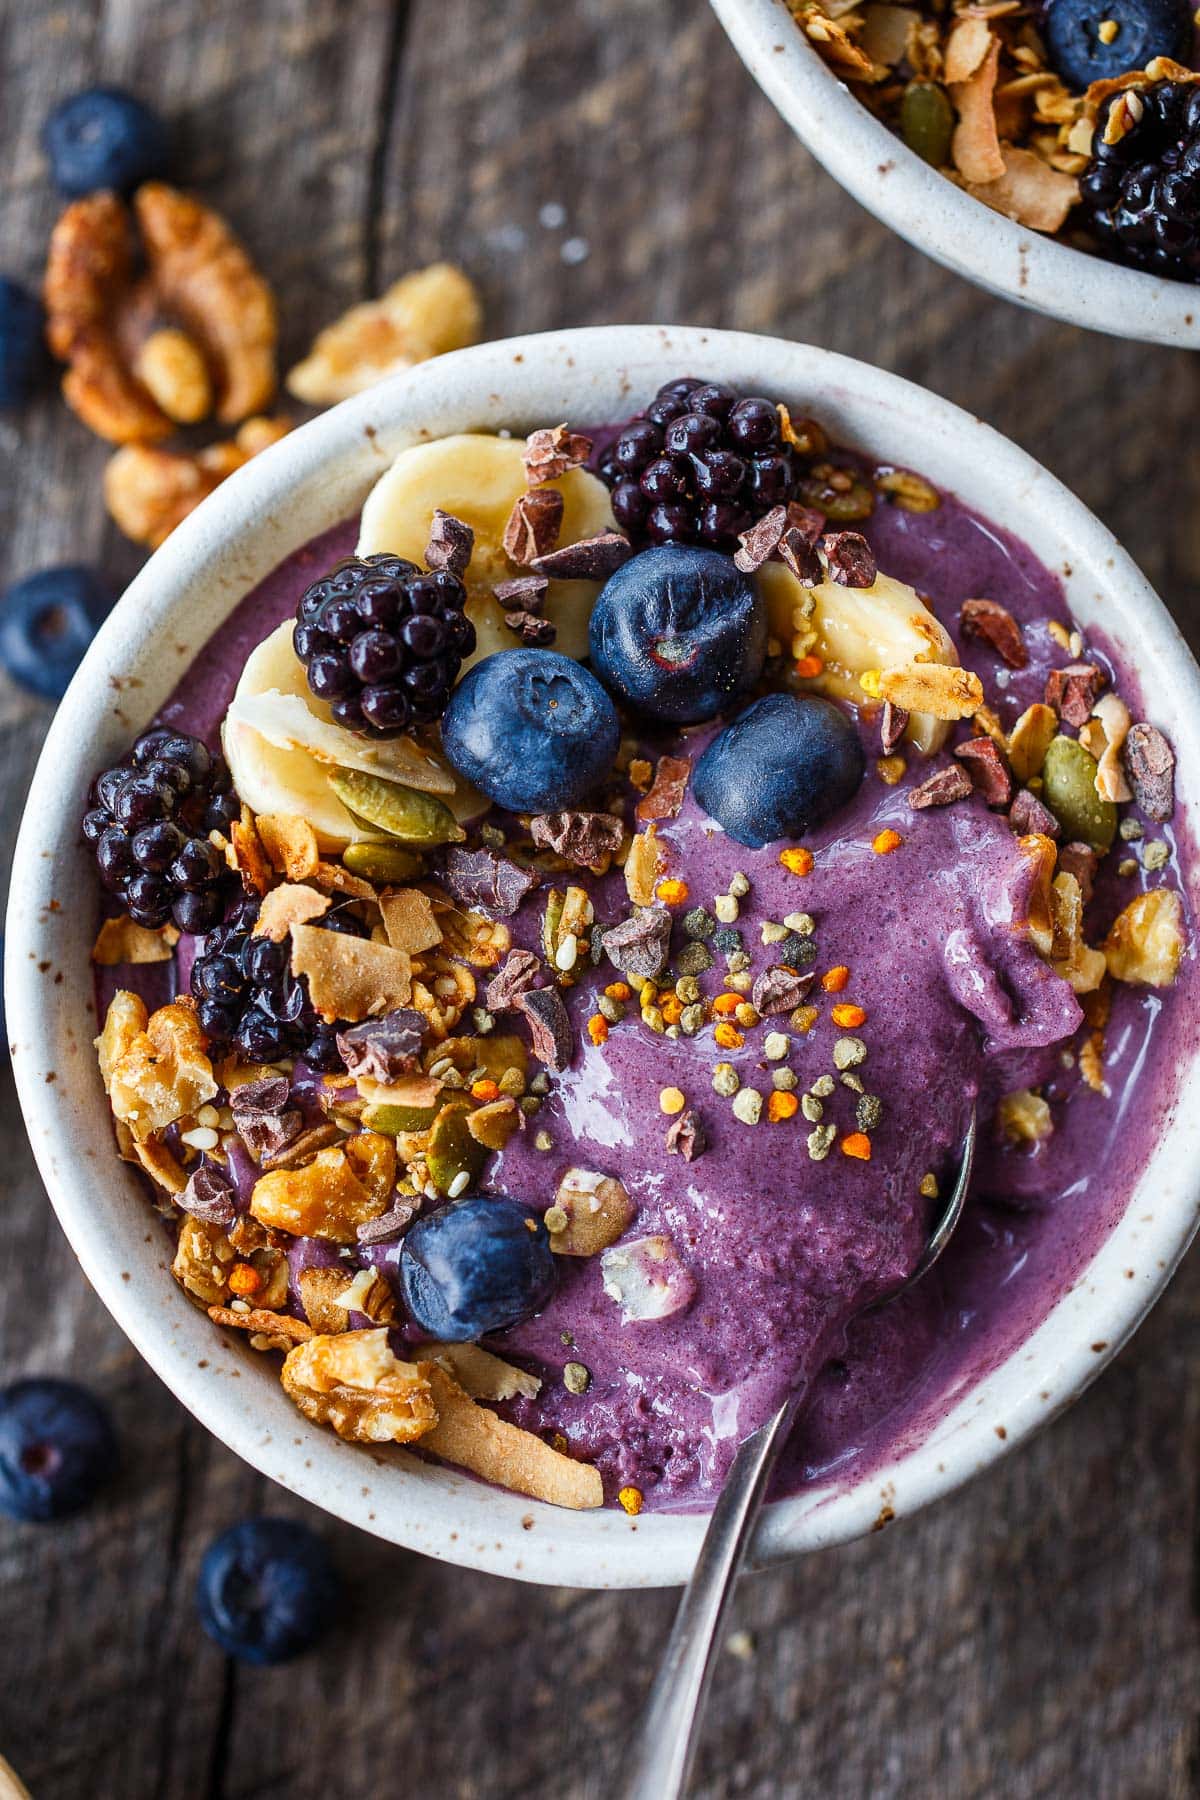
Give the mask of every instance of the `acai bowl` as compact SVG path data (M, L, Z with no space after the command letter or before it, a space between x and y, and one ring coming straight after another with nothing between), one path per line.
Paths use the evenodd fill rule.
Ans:
M686 1577L727 1458L803 1353L815 1395L756 1550L762 1562L854 1535L954 1487L1070 1401L1116 1350L1158 1293L1195 1228L1195 1049L1187 1043L1197 672L1164 609L1108 534L1050 476L984 426L898 379L810 348L728 334L635 328L519 340L450 356L317 420L208 502L159 552L102 632L52 729L17 852L8 957L14 1065L42 1173L87 1274L139 1349L201 1420L268 1475L369 1530L430 1553L538 1580L646 1586ZM352 586L307 602L363 601L348 554L402 557L458 579L465 542L468 523L507 640L457 679L442 715L458 775L360 730L356 765L332 764L309 792L360 821L349 854L330 811L315 846L271 782L310 784L315 713L305 668L280 663L304 595L339 576ZM187 750L136 743L167 706L165 730L225 738L239 794L200 757L176 818L229 844L239 881L222 899L225 940L100 970L99 1001L127 993L103 1048L127 1167L92 1047L104 1021L91 997L102 890L83 814L131 805L116 789ZM659 630L656 668L690 693L649 724L645 658L623 659L621 629L692 574L681 562L644 584L637 498L679 412L671 394L617 459L618 427L682 377L734 390L690 452L788 464L738 481L708 544L672 553L717 558L717 675ZM976 1089L996 1168L938 1287L872 1317L856 1353L830 1336L915 1250ZM520 733L488 737L510 702L484 672L511 656L555 658L549 697L583 722L548 760ZM1141 735L1106 759L1107 778L1138 783L1145 806L1063 789L1055 770L1123 735L1117 699ZM685 480L658 526L697 536L702 496ZM396 787L424 794L425 847L391 811ZM567 490L552 543L527 496L557 482ZM121 870L108 914L164 900ZM237 730L283 737L283 758L245 758ZM241 1035L256 1010L292 1032L284 1045ZM526 782L488 811L460 785ZM144 954L144 939L117 923L101 955ZM479 1215L509 1246L497 1261L475 1255ZM890 638L873 661L856 636L868 614ZM1119 850L1095 867L1069 847L1110 837ZM765 704L750 756L727 737ZM737 427L732 397L769 397ZM383 568L384 583L428 581L417 569ZM766 744L765 776L739 779Z

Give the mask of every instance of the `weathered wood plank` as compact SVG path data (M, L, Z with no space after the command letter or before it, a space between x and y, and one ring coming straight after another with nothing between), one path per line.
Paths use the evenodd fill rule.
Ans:
M455 0L326 4L114 0L66 9L0 0L0 239L5 267L31 277L54 212L35 146L50 99L98 77L138 85L181 122L182 167L250 241L283 298L288 353L342 305L440 253L462 260L483 283L495 334L570 323L657 318L775 330L879 361L979 411L1046 461L1114 527L1200 641L1196 364L1189 357L1081 334L995 302L936 269L857 210L809 159L744 75L707 10L692 0L577 0L571 7ZM211 1443L155 1382L84 1287L41 1195L4 1077L6 1263L0 1276L0 1368L74 1370L112 1394L128 1447L124 1475L102 1507L54 1531L0 1525L0 1577L10 1629L0 1654L0 1745L39 1796L220 1796L299 1800L404 1787L461 1800L533 1793L591 1800L613 1793L623 1745L670 1618L672 1598L533 1590L425 1562L327 1524L350 1584L346 1615L322 1651L285 1671L229 1671L192 1624L190 1589L206 1538L249 1509L304 1511ZM1198 1642L1193 1541L1199 1420L1189 1375L1200 1322L1200 1272L1188 1266L1132 1348L1065 1420L968 1491L896 1530L746 1584L737 1605L753 1654L724 1659L696 1789L707 1800L800 1796L1184 1795L1196 1788ZM105 453L49 399L0 431L0 580L50 560L103 558L123 577L137 562L105 525L98 491ZM46 709L0 687L4 831L15 821Z

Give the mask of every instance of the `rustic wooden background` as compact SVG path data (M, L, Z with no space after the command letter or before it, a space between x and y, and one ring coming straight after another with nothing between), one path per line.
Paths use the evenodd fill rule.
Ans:
M602 321L684 321L780 332L872 359L973 408L1039 456L1112 526L1200 641L1200 365L1188 355L1084 334L994 301L936 268L860 212L811 161L751 83L699 0L0 0L0 266L33 280L56 209L36 142L49 103L98 79L127 83L164 108L179 127L181 176L233 219L279 290L290 357L329 316L440 254L463 262L485 288L491 334ZM0 1524L0 1745L40 1800L122 1795L134 1800L300 1800L410 1791L444 1800L608 1796L675 1602L668 1593L609 1595L540 1590L436 1565L323 1521L349 1580L345 1620L318 1654L277 1672L234 1668L197 1631L190 1591L207 1538L248 1511L301 1509L209 1440L143 1366L84 1285L39 1186L4 1069L0 1370L73 1372L96 1383L115 1405L127 1454L121 1481L85 1518L54 1529ZM1200 1261L1193 1258L1133 1345L1068 1417L967 1492L889 1533L746 1583L736 1605L741 1653L725 1656L698 1770L697 1795L724 1796L1168 1796L1200 1787L1200 1645L1196 1539ZM105 522L99 487L104 450L50 397L0 429L0 581L54 560L96 560L124 579L138 561ZM13 830L48 711L0 680L3 831Z

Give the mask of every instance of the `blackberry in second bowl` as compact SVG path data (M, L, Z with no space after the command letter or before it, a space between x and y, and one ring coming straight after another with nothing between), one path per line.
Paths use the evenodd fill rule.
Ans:
M84 837L93 849L103 884L122 899L134 922L153 929L172 921L183 931L200 934L211 930L221 919L235 878L208 834L214 830L225 834L241 809L223 758L210 752L201 740L166 727L143 733L124 760L103 772L94 782L82 826Z
M465 656L475 648L475 630L465 613L467 594L462 581L448 569L425 573L406 560L386 553L347 559L307 590L298 604L293 642L314 696L328 704L333 717L341 726L377 737L389 737L442 716Z
M614 518L636 543L684 542L732 551L739 535L773 507L797 498L808 467L800 454L784 440L779 412L773 401L760 397L740 397L726 385L682 377L663 386L642 415L619 432L598 471L611 489Z
M1176 279L1200 280L1200 87L1166 80L1113 96L1100 108L1095 127L1091 165L1081 179L1082 205L1090 213L1092 227L1102 247L1117 260ZM1103 141L1112 109L1119 105L1141 113L1113 144Z
M206 935L191 968L190 987L198 1003L198 1022L213 1045L235 1051L244 1062L269 1062L298 1058L324 1073L342 1068L335 1035L344 1025L326 1023L313 1007L303 978L291 975L287 945L252 933L260 905L256 898L244 898L236 904L225 921ZM359 937L367 935L365 926L346 909L324 915L320 927Z

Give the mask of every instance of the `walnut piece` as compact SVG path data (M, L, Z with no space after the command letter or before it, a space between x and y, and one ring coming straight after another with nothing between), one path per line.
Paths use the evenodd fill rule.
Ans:
M1179 893L1173 889L1161 887L1140 894L1125 907L1112 924L1104 945L1109 974L1116 980L1138 985L1165 987L1174 984L1184 944L1183 909Z
M302 1413L315 1423L330 1425L338 1435L351 1441L408 1443L426 1434L438 1422L428 1377L414 1364L400 1361L389 1348L387 1328L314 1336L289 1352L280 1376L285 1391Z
M229 476L264 449L280 440L292 428L286 419L252 418L229 440L208 447L196 453L166 450L132 442L112 455L104 474L104 494L107 510L119 529L134 542L155 550L177 525Z
M155 443L170 434L176 422L195 423L215 409L220 422L234 424L261 410L274 395L277 324L274 296L219 215L165 184L149 183L138 190L133 205L146 271L139 275L134 216L114 193L91 194L68 205L52 234L44 284L48 342L54 354L69 367L63 383L64 398L84 423L104 438L122 445Z
M159 1009L147 1018L145 1005L136 995L120 990L111 1002L102 1033L96 1041L100 1067L115 1118L127 1125L135 1139L142 1141L195 1111L218 1093L205 1040L192 1007L179 1001Z
M354 1244L357 1226L382 1214L388 1202L373 1180L370 1188L351 1162L344 1147L332 1146L319 1150L310 1163L301 1168L279 1168L261 1176L253 1188L250 1206L252 1216L268 1227L299 1236L318 1237L338 1243Z
M316 406L331 405L422 361L478 342L482 328L482 309L476 288L462 271L448 263L438 263L400 279L376 300L355 306L318 335L307 357L287 374L286 387L299 401Z
M1003 1096L997 1105L995 1118L997 1132L1004 1139L1013 1144L1038 1144L1049 1138L1054 1130L1049 1104L1042 1096L1029 1089L1020 1089Z

